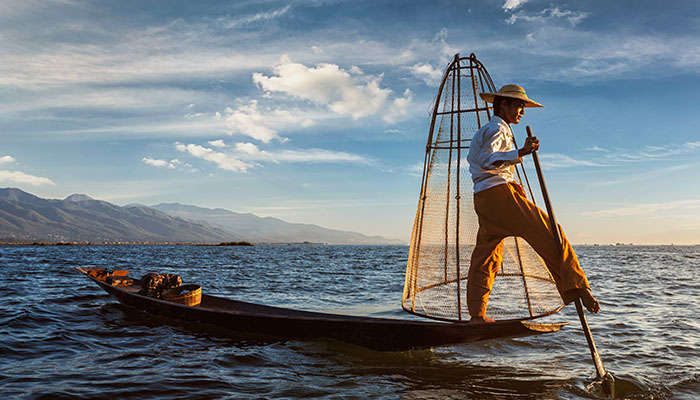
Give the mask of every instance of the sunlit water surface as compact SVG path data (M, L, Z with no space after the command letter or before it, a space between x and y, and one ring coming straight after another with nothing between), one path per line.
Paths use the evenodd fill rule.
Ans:
M205 293L264 304L357 315L412 318L399 308L408 249L403 246L266 246L244 247L158 246L0 246L0 394L2 398L170 398L383 398L564 399L597 398L601 388L594 384L595 371L573 305L547 320L571 322L560 332L547 335L401 352L378 352L331 340L287 340L205 332L193 326L173 326L122 306L73 268L77 266L99 266L129 270L136 278L148 272L179 273L185 282L201 284ZM593 246L575 248L604 311L588 319L606 367L617 378L616 397L634 399L700 399L700 246Z

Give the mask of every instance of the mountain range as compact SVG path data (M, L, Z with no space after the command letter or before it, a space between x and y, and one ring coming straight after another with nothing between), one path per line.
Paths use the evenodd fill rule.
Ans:
M246 241L255 243L308 242L335 244L402 244L402 242L377 236L367 236L359 233L328 229L316 225L290 223L271 217L259 217L253 214L242 214L222 209L211 209L176 203L163 203L151 207L135 204L120 206L105 201L97 200L81 194L73 194L62 200L41 198L16 188L0 188L0 242L75 242L108 243L122 242L129 243L213 243L239 241Z
M330 229L311 224L291 223L272 217L260 217L249 213L245 214L237 213L220 208L210 209L176 203L162 203L151 207L172 216L188 220L203 222L215 227L237 234L243 240L255 242L297 242L301 241L318 242L334 244L404 244L400 241L384 238L380 236L367 236L360 233Z

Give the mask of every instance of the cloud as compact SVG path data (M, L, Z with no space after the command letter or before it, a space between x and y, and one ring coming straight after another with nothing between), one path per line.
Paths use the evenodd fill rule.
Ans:
M310 148L312 149L296 150L284 150L272 155L273 159L279 162L310 163L348 163L368 165L375 164L372 160L360 155L343 152L334 151L322 149Z
M200 158L213 163L217 165L218 168L229 171L246 173L248 169L253 167L254 165L244 162L228 154L217 152L209 148L206 148L200 145L175 143L176 149L183 152L187 152L195 157Z
M632 206L587 212L582 215L590 216L599 216L608 217L625 216L648 215L663 212L683 210L696 209L700 209L700 199L689 199L685 200L681 200L657 203L653 203L637 204Z
M429 54L434 54L437 49L440 56L439 65L447 65L450 60L461 50L459 47L454 47L448 44L447 39L448 35L448 31L446 28L442 28L434 37L428 46L428 48L422 50L422 53L425 53L425 56L419 58L425 58Z
M412 91L406 89L401 97L392 96L394 92L390 89L379 87L383 75L375 76L366 75L358 66L352 66L346 70L334 64L319 64L314 67L308 67L302 64L292 62L288 57L283 56L280 64L275 67L273 76L267 76L261 73L253 73L253 81L267 94L262 97L271 98L270 93L282 93L292 97L307 100L328 110L335 116L358 118L380 115L385 122L392 124L411 117L414 106ZM258 110L257 101L253 100L244 110L240 109L255 122L246 125L270 130L269 135L276 134L279 129L306 127L316 124L314 120L303 116L304 113L297 109L292 112L282 109L266 110L264 115ZM264 135L249 135L258 139Z
M312 127L315 123L312 119L304 116L303 113L297 111L298 116L288 110L276 109L273 113L274 118L271 123L275 123L275 122L287 125L298 125L304 128Z
M526 0L506 0L505 4L503 5L503 9L508 11L514 9L518 7L524 3L528 1Z
M404 167L404 169L409 175L417 177L421 177L423 173L424 166L424 162L420 161L422 162L416 162L407 166Z
M495 48L504 53L510 50L521 51L522 42L509 39L489 42L476 25L457 29L460 45L453 47L446 42L447 30L443 29L431 40L422 39L423 32L417 31L407 40L373 38L372 33L350 35L340 28L331 27L306 30L281 38L276 24L267 22L306 12L291 6L242 5L230 16L219 18L179 18L148 26L129 25L130 31L125 33L117 18L101 10L92 10L91 19L80 18L75 6L66 7L64 2L31 2L32 6L0 6L6 9L19 9L24 18L33 17L38 7L62 19L39 33L10 24L0 29L1 87L42 92L77 85L89 90L106 90L122 83L132 87L146 83L154 86L175 80L197 82L236 79L274 64L284 52L302 63L330 60L336 65L408 66L434 59L438 53L442 58L431 65L443 66L457 51L465 48L463 37L475 37L467 49ZM633 67L638 72L648 73L650 49L644 49L644 42L661 51L657 64L664 75L672 74L678 69L694 73L700 65L697 36L688 29L686 34L665 35L661 32L646 33L623 31L625 24L609 24L609 28L594 31L559 32L545 26L550 34L529 32L531 42L536 38L541 47L529 46L533 57L551 55L554 59L545 59L552 72L542 71L556 80L566 81L568 77L585 74L601 79L613 79ZM546 22L560 20L577 26L589 13L567 9L563 6L551 6L539 12L524 12L522 0L509 0L501 3L510 17L509 22ZM253 31L250 23L258 24ZM616 55L623 51L623 59Z
M614 160L627 162L646 161L656 159L664 159L668 157L675 156L697 152L700 148L700 141L691 141L686 143L651 146L645 146L639 150L633 150L616 148L608 149L595 146L586 150L594 151L600 153L610 160Z
M598 146L594 146L589 148L583 149L585 150L599 152L609 153L612 151Z
M204 107L221 107L228 99L218 93L210 93L203 90L186 90L175 88L132 87L112 88L84 86L75 86L56 91L48 90L41 93L25 93L16 97L11 103L0 103L5 117L26 121L49 120L64 120L68 117L73 124L55 124L64 127L78 127L87 132L104 132L114 128L126 133L140 132L141 127L130 125L142 122L150 130L158 126L163 127L162 131L177 131L182 130L199 132L203 130L221 132L225 129L225 122L215 119L212 113L200 115L199 118L183 117L181 111L182 105L194 99L204 104ZM65 130L57 127L50 132L79 132L79 129ZM86 125L95 129L83 129Z
M258 106L258 100L250 100L248 103L240 106L235 109L228 107L225 111L225 119L229 134L239 133L263 142L268 143L274 139L285 143L288 139L279 135L278 133L280 129L298 129L298 127L308 128L316 123L306 115L307 113L297 110L293 113L288 110L264 108Z
M259 149L255 144L249 143L236 143L236 150L242 158L259 161L267 160L277 163L285 162L296 163L352 163L368 165L375 164L372 160L360 155L323 149L319 149L315 148L299 150L290 150L290 149L272 152Z
M628 153L619 155L623 158L634 160L641 159L666 158L666 157L689 153L694 153L700 150L700 141L694 141L681 144L675 144L656 146L645 146L643 150L636 154L632 154Z
M0 55L4 62L0 69L0 87L42 92L49 89L59 89L76 85L90 86L99 85L105 89L122 84L131 85L189 81L228 80L273 65L279 60L280 54L289 54L299 59L331 59L338 63L399 65L410 59L425 59L422 55L406 50L391 58L385 55L397 51L394 41L362 40L347 37L347 32L338 29L316 30L312 33L301 33L299 38L280 38L278 32L268 36L268 27L258 30L239 29L234 35L221 29L236 29L256 17L209 19L205 18L175 19L159 25L135 26L126 35L123 27L110 15L101 15L105 20L70 17L68 21L51 27L51 35L44 37L33 37L23 30L10 27L0 30ZM415 43L422 48L421 53L429 54L435 51L429 43ZM281 16L288 6L271 15ZM316 42L310 51L309 42ZM400 46L413 46L407 43Z
M172 169L191 169L192 165L183 162L178 159L165 160L159 159L154 159L149 157L145 157L141 160L146 164L151 165L157 167Z
M223 140L220 139L218 140L209 141L208 144L214 147L216 147L223 148L229 146L225 144Z
M544 168L588 167L609 167L632 163L654 160L658 160L665 159L669 157L695 153L700 149L700 141L693 141L680 144L673 144L658 146L646 146L639 150L634 151L627 149L614 148L609 149L596 146L584 149L593 152L594 158L586 160L573 158L567 155L554 153L541 153L540 156ZM683 169L687 168L687 163L679 166L675 164L672 168L676 169L680 168ZM641 176L647 176L651 172L647 171ZM610 183L619 183L621 180L607 182Z
M407 88L404 93L403 97L394 99L391 103L389 110L385 114L383 118L386 122L390 123L394 123L404 119L412 114L414 104L411 91Z
M33 6L17 10L21 15L10 23L0 24L0 54L3 60L0 77L0 87L6 87L40 91L78 84L108 84L158 82L186 79L200 80L206 78L230 79L232 73L266 67L276 60L286 46L272 44L260 47L255 40L264 35L265 29L253 31L244 26L252 23L269 21L286 14L290 7L238 17L208 18L171 18L159 24L140 26L134 21L124 21L105 10L92 9L88 18L84 4L72 5L67 2L32 2ZM52 18L51 26L36 26L36 8L43 8L45 18ZM238 27L244 28L233 34L221 30L234 29ZM29 20L29 27L22 27L22 20ZM0 8L0 18L7 7L3 4ZM300 51L301 45L294 49Z
M638 32L626 30L622 27L614 26L607 30L590 30L574 28L546 22L535 31L528 33L525 40L529 45L524 47L517 40L512 43L519 47L503 47L501 51L525 52L524 60L529 60L526 68L539 71L540 79L571 84L584 85L597 81L609 81L617 79L637 79L644 76L653 76L658 79L685 73L695 73L700 67L700 41L697 35L693 36L679 34L671 35L659 33ZM510 46L510 42L503 45Z
M354 70L352 75L335 64L319 64L315 67L311 68L299 63L292 62L288 57L284 56L279 64L274 69L275 76L266 76L261 73L253 73L253 81L264 90L270 92L279 92L310 101L323 106L340 115L349 115L356 119L376 114L385 103L392 90L379 88L380 77L371 78L368 82L360 71Z
M203 49L192 48L172 49L170 54L159 54L158 49L153 49L154 53L137 57L128 55L128 50L119 45L102 44L102 48L91 47L87 50L75 45L66 44L55 49L45 49L33 52L29 49L26 54L2 54L7 64L0 79L0 86L4 87L25 89L37 91L77 84L95 84L106 83L113 84L152 81L161 82L174 78L221 75L234 69L230 65L237 65L242 68L264 65L264 62L254 61L254 57L248 60L234 55L226 56ZM133 45L145 50L141 44L132 43Z
M272 129L270 121L263 117L258 108L258 104L257 100L251 100L248 105L243 105L234 110L230 107L225 110L225 118L227 126L231 129L228 133L233 133L237 132L261 141L266 143L274 139L285 140L280 137L275 129Z
M158 167L166 167L171 169L175 169L175 164L166 160L158 159L154 159L149 157L145 157L141 160L146 164Z
M19 171L0 170L0 182L9 182L17 184L27 184L35 186L48 185L54 186L55 184L51 179L32 175Z
M55 185L51 179L32 175L19 171L0 170L0 182L8 182L18 184L27 184L35 186L46 185ZM15 158L9 155L0 156L0 164L11 164L17 161Z
M218 152L209 148L194 144L175 143L176 149L190 154L198 158L215 163L218 168L235 172L247 172L250 168L262 166L256 162L291 163L347 163L365 165L374 165L375 161L361 155L344 152L316 148L304 149L288 149L276 151L263 150L253 143L241 142L236 144L229 153Z
M243 154L259 159L272 159L271 155L268 152L260 150L255 144L251 143L237 143L235 147L236 151Z
M225 124L212 120L194 123L190 123L177 121L145 121L141 123L119 125L103 127L78 128L62 130L55 130L50 132L57 133L75 135L93 135L100 134L104 137L108 137L110 134L123 139L125 135L130 135L132 138L141 136L152 140L157 135L160 137L180 136L183 134L197 136L209 136L212 134L219 134L227 129Z
M553 6L534 13L528 13L522 10L512 14L510 16L506 21L507 23L512 25L519 21L542 23L557 19L566 19L573 27L579 23L589 15L588 12L568 10ZM504 8L509 11L525 2L518 0L508 0ZM507 8L505 7L510 3L517 3L515 7Z
M435 68L431 65L427 63L418 63L408 68L410 69L408 70L415 76L423 80L430 85L434 85L439 84L443 76L443 72Z
M566 155L553 153L544 153L539 155L543 162L542 163L544 168L555 168L578 167L583 166L596 167L600 167L608 165L597 161L585 160L576 159Z
M267 11L243 16L235 18L228 17L220 18L217 20L222 28L227 29L232 29L262 21L266 21L273 20L285 15L291 7L291 3L284 7L270 11Z
M525 38L526 42L531 45L535 43L537 41L534 36L534 33L530 32L532 33L528 33Z

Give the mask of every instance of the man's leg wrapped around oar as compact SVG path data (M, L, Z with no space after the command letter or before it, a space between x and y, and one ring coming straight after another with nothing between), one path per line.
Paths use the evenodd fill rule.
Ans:
M523 237L543 259L555 282L563 301L567 304L580 297L584 291L589 291L588 281L569 242L562 233L562 246L558 247L550 229L549 218L544 212L526 198L520 186L512 182L487 189L474 195L475 210L479 218L479 228L476 245L472 253L467 285L467 301L470 314L478 319L484 319L489 296L502 259L503 245L502 240L509 236Z

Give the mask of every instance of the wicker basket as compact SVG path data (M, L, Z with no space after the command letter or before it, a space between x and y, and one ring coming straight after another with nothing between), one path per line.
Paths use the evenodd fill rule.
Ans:
M163 294L163 299L173 302L183 304L190 306L196 306L200 304L201 300L201 285L189 284L170 289Z

